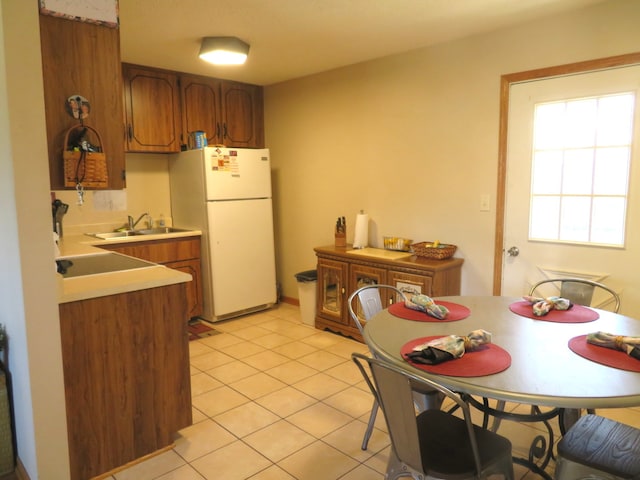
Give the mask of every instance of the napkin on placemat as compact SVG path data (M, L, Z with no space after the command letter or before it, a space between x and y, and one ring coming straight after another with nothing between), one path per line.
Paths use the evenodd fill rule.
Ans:
M406 353L406 357L413 362L430 365L435 365L450 360L456 359L463 356L465 352L471 351L483 345L491 343L491 333L481 329L473 331L466 336L449 335L429 341L429 342L415 346L411 352Z
M544 316L552 310L559 310L561 311L571 309L572 303L567 299L556 296L553 296L544 298L529 296L524 296L523 299L533 305L533 312L535 316Z
M414 295L405 300L405 306L410 309L424 312L433 317L439 319L445 319L449 312L447 308L441 305L437 305L429 296L422 294Z
M640 360L640 337L636 337L616 335L600 331L597 332L589 333L586 338L587 343L599 346L622 351L626 353L631 357Z

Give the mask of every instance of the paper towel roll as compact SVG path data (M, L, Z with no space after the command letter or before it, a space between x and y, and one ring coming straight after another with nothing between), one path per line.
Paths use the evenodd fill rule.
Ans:
M355 232L354 237L353 248L359 249L360 248L364 248L368 246L368 228L369 218L368 214L362 212L357 215L355 225Z

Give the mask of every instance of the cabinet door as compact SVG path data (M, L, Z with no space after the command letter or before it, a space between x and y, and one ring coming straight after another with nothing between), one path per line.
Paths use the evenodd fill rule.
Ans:
M126 144L128 152L163 152L168 153L180 151L180 114L179 95L177 77L175 73L123 64L126 123Z
M387 273L385 269L373 267L351 264L350 267L349 290L349 296L358 289L364 286L386 284ZM357 315L362 325L366 325L366 320L358 300L354 298L353 305L354 311ZM383 307L388 303L387 293L384 290L380 292L383 297L381 299ZM354 322L352 325L357 328ZM351 323L351 318L348 319Z
M432 295L432 279L430 276L407 273L389 270L388 277L390 285L394 286L407 294L419 294Z
M187 142L189 133L196 131L205 131L209 145L223 143L222 135L223 129L221 116L220 93L220 81L212 78L180 74L180 85L182 104L182 116L183 142Z
M85 123L96 129L101 135L102 147L107 159L109 189L124 189L125 152L122 132L123 104L123 91L120 58L119 30L103 26L40 14L40 35L42 59L44 96L49 163L50 188L56 190L64 189L64 164L63 159L64 137L67 130L79 122L67 112L65 105L68 97L78 95L88 99L91 109Z
M196 317L203 314L202 286L201 283L201 266L199 260L188 260L190 261L170 262L165 264L166 267L178 270L191 275L193 280L187 284L186 293L186 297L190 318Z
M264 148L264 132L263 125L264 121L263 106L263 89L259 86L227 81L221 81L222 121L222 143L228 146L242 148Z
M341 324L349 324L348 314L346 308L346 292L348 264L343 262L334 261L326 259L319 259L317 264L318 270L318 286L317 311L320 316Z

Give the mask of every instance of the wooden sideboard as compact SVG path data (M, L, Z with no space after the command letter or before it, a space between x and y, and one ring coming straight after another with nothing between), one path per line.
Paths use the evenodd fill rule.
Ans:
M460 295L462 259L456 258L441 260L434 260L412 255L402 256L402 253L370 248L355 252L351 246L342 247L328 246L315 248L318 274L315 324L318 329L327 329L363 341L358 328L350 317L347 305L347 300L352 292L365 285L376 284L384 284L396 286L402 290L434 296ZM384 293L383 304L389 304L393 300L390 295Z

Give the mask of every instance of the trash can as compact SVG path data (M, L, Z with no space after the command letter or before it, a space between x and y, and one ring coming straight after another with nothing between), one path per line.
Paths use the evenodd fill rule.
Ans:
M307 271L300 272L295 275L298 282L298 288L300 308L302 320L305 325L315 326L316 302L317 270L309 270Z

